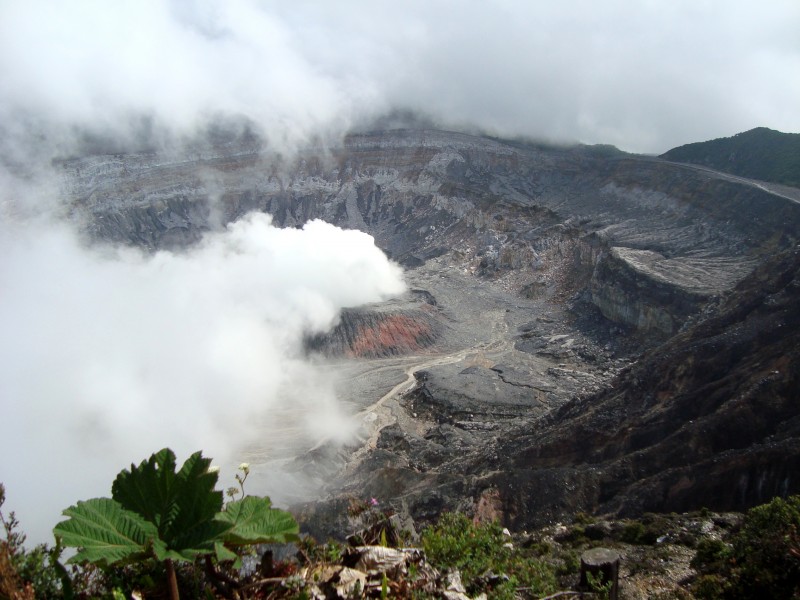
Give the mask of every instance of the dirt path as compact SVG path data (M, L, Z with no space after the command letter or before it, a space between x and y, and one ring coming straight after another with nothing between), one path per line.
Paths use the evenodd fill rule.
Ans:
M689 163L666 161L672 164L678 165L700 171L706 172L722 179L755 187L765 192L791 201L796 203L800 203L800 190L777 184L773 184L750 179L743 177L719 171L711 168Z
M395 411L399 406L390 406L391 402L399 399L416 385L415 372L438 366L466 361L493 364L492 357L500 356L510 348L511 342L508 337L506 325L499 312L491 321L492 339L458 351L434 357L415 356L410 358L415 361L404 368L406 378L398 383L378 400L361 410L356 416L370 434L350 458L350 464L357 464L371 451L375 449L382 429L395 423L398 417ZM377 367L372 373L379 370L383 367Z

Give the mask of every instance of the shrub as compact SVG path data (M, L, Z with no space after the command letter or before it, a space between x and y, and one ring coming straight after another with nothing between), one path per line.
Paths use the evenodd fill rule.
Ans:
M720 600L724 598L725 590L725 581L720 575L712 574L707 574L699 577L692 586L692 591L696 598L700 600Z
M800 496L793 496L785 500L776 497L770 503L751 509L746 515L741 529L733 540L733 548L735 587L734 598L790 598L800 596L800 552L798 548L798 532L800 528Z
M531 595L544 595L555 590L555 574L552 567L508 545L509 540L498 523L476 524L462 514L445 512L434 526L425 529L422 534L422 545L428 559L432 565L440 569L457 569L461 572L467 591L474 595L483 592L488 592L493 599L511 599L515 597L515 590L522 587Z
M800 496L793 496L785 500L777 498L766 504L750 509L746 514L740 530L732 535L730 546L720 541L707 539L700 542L691 565L702 574L693 585L692 589L696 596L704 599L753 600L765 598L800 598L800 540L798 536L800 529Z
M709 538L704 538L697 544L696 553L691 562L690 566L700 572L718 572L724 570L728 565L732 555L732 548L727 544L720 540Z
M643 543L641 541L645 534L645 525L638 521L631 521L625 525L621 533L620 538L624 543L637 544Z
M25 549L26 536L21 531L14 512L9 513L6 518L0 510L0 522L3 528L4 539L0 540L0 598L17 598L21 600L41 600L65 597L71 594L70 581L63 566L58 562L61 552L61 547L49 548L44 544L40 544L31 549ZM4 503L5 499L5 487L0 483L0 509Z
M636 545L651 545L655 544L660 536L664 534L668 526L666 519L662 515L648 514L644 516L642 521L630 521L626 523L620 535L620 540L624 542Z
M557 568L557 574L561 576L577 574L580 570L580 556L577 551L568 549L560 552L557 557L561 561Z

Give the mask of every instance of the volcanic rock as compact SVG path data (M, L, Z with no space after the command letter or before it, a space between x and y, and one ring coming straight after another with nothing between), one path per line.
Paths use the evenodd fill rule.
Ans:
M315 218L368 232L388 255L405 267L412 294L387 305L347 309L334 332L308 341L309 350L326 355L342 378L340 394L363 422L362 439L344 450L318 446L296 460L297 468L328 484L335 508L345 494L370 495L391 501L416 516L429 519L445 508L473 508L480 498L492 497L503 520L521 527L579 511L630 514L645 510L736 509L799 489L796 474L800 457L796 331L798 327L797 245L800 235L800 191L604 147L558 147L431 130L392 130L351 135L329 149L308 148L286 158L252 144L195 150L191 155L121 154L83 157L63 162L64 193L89 237L152 249L181 248L251 211L268 212L278 226L295 227Z

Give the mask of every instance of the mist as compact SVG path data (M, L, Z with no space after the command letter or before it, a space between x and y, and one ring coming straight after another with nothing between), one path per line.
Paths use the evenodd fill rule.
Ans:
M304 358L303 336L325 331L335 324L341 308L384 299L404 291L401 268L389 262L367 234L315 221L300 229L275 229L267 215L253 214L220 232L210 234L188 254L159 252L151 256L130 248L87 247L69 226L51 223L3 224L0 234L0 288L3 292L0 314L0 391L5 429L0 446L3 460L0 478L7 488L9 509L15 510L32 540L45 542L62 509L79 499L108 494L115 473L169 445L183 458L200 448L219 465L232 483L234 465L254 455L261 461L285 457L322 441L345 443L356 430L350 414L333 393L334 380ZM292 499L290 484L310 486L287 471L253 475L250 490Z
M356 123L400 107L425 112L447 127L471 126L498 134L571 142L614 144L629 152L661 153L677 145L730 135L758 126L800 132L800 35L800 3L782 0L759 4L741 0L722 3L689 1L645 2L571 0L557 3L508 0L483 1L323 2L300 0L287 4L243 0L202 2L177 0L171 2L78 0L66 4L41 0L8 0L0 5L0 72L3 76L0 119L4 127L24 119L34 123L40 135L53 140L76 126L134 137L144 121L154 130L189 135L211 120L232 115L249 119L275 148L343 134Z

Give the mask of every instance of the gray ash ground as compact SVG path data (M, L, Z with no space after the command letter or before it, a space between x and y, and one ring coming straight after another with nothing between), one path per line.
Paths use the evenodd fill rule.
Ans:
M628 351L634 344L627 338L613 335L616 327L597 317L590 306L583 306L587 314L577 313L548 297L527 298L509 289L515 282L477 279L468 266L444 255L406 272L411 289L425 290L425 301L440 324L437 342L418 353L370 359L349 357L331 361L328 366L339 374L339 395L356 415L361 427L358 442L343 449L319 447L296 461L296 467L326 481L329 498L371 495L392 501L436 475L457 473L467 458L491 446L513 430L538 419L578 395L592 393L608 383L619 370L630 363ZM421 299L419 290L393 304L405 308Z

